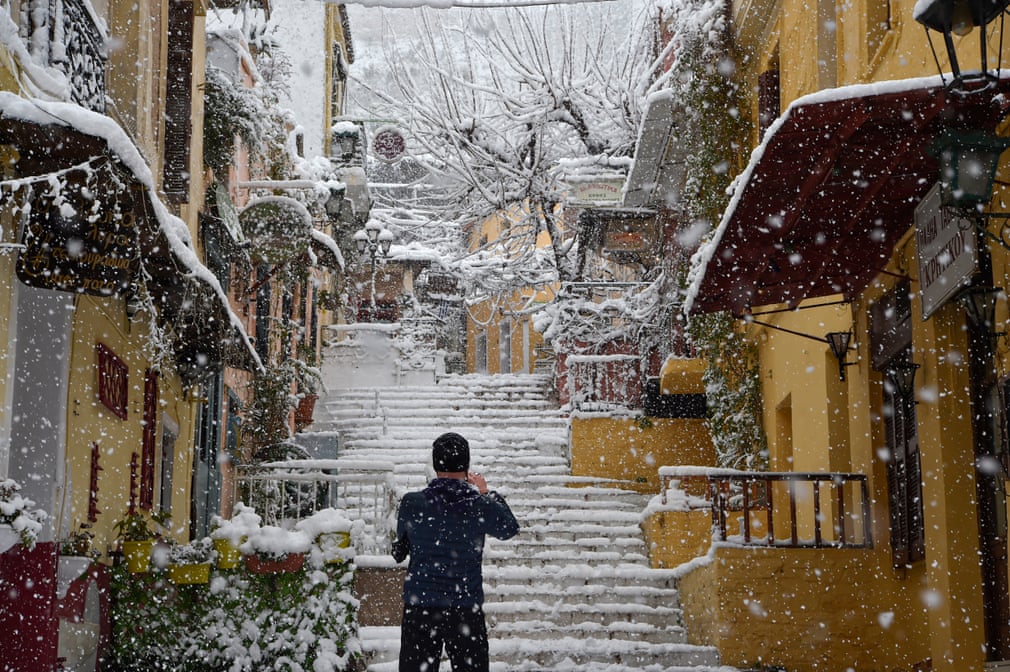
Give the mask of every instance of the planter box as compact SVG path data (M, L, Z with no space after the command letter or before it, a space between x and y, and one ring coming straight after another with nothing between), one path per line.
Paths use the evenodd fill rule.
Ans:
M300 570L304 563L305 557L305 553L295 553L287 555L280 559L272 559L266 558L256 555L249 555L245 556L245 562L247 570L251 573L258 574L266 574L288 572L296 572Z
M218 569L235 569L239 564L242 558L241 553L238 548L227 539L213 539L214 548L217 554L216 561L216 565Z
M211 564L209 563L201 563L180 565L174 564L168 566L168 575L171 582L177 585L181 585L204 584L209 582Z
M144 541L124 541L122 545L123 554L128 570L132 573L145 573L149 571L153 549L155 544L155 540L146 540Z

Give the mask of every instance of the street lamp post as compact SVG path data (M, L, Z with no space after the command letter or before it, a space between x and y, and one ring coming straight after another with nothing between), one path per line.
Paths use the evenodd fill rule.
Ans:
M357 251L362 254L368 251L370 263L370 300L369 321L374 321L377 308L375 298L376 287L375 280L376 263L378 258L387 259L394 239L393 233L374 220L369 220L364 227L356 232L353 237Z

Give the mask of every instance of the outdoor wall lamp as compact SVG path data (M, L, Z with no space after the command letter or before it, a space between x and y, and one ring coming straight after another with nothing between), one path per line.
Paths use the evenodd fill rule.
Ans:
M856 364L853 362L845 362L851 338L851 332L847 331L845 332L827 332L825 338L833 354L838 361L839 371L839 381L845 381L845 367Z
M939 164L943 205L952 205L963 211L977 213L989 202L1000 157L1010 145L1010 138L997 136L993 133L976 129L951 129L936 139L932 152Z
M886 374L897 394L903 399L910 402L914 400L915 379L915 375L920 365L908 359L902 359L892 364L887 370Z
M988 89L995 83L1000 66L1001 54L998 53L994 70L990 71L988 64L986 26L996 18L1001 16L1000 33L1000 44L1002 44L1002 15L1010 0L918 0L913 11L913 19L925 26L929 44L942 79L949 90L961 93L977 92ZM980 58L980 70L962 74L953 36L963 37L969 35L977 26L979 30ZM953 80L947 85L929 30L939 32L943 37L945 49L949 61Z
M769 323L760 321L751 318L747 321L753 324L816 341L822 343L827 343L832 353L838 361L839 369L839 381L845 381L845 367L857 364L845 361L851 340L852 335L850 331L842 332L829 332L822 338Z
M995 311L997 298L1004 293L1002 288L980 285L974 285L965 290L960 296L959 300L969 319L973 324L992 333L995 322Z

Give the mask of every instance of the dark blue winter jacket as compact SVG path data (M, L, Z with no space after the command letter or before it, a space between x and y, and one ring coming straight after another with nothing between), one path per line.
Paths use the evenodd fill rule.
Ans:
M436 478L421 492L407 493L400 502L397 527L397 538L391 551L397 563L411 556L403 591L404 605L409 606L450 607L467 607L483 604L482 558L485 538L487 534L499 539L507 539L517 534L520 526L504 499L494 491L481 495L470 483L462 480Z

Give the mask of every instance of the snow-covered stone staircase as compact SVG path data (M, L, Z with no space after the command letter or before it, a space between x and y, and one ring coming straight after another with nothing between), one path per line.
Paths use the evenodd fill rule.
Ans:
M638 521L647 497L614 484L570 477L567 455L568 423L547 397L547 377L535 375L445 376L436 385L333 390L320 399L314 431L339 434L339 459L353 463L391 464L398 493L423 487L430 476L430 442L444 431L457 431L471 441L472 469L485 475L490 487L505 495L522 526L519 536L508 541L487 540L484 570L492 668L497 672L576 670L591 672L682 672L720 669L716 649L686 644L674 572L650 569ZM361 634L370 672L396 671L399 628L363 627Z

